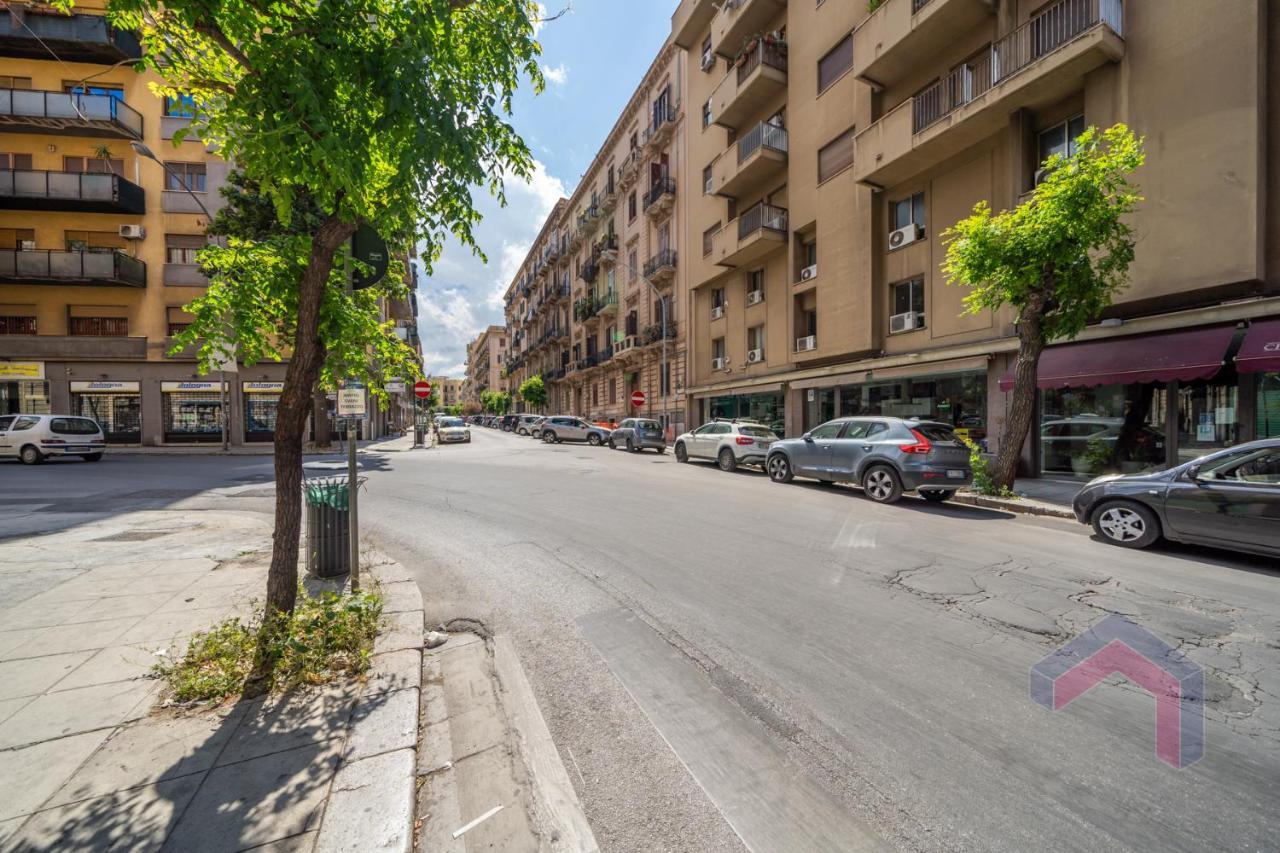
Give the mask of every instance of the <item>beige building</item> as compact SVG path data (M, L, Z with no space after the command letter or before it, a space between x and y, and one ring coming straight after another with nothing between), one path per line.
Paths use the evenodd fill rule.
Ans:
M475 338L468 346L466 373L462 390L461 402L479 402L480 394L487 390L508 391L508 381L504 374L504 366L508 350L509 334L504 326L490 325Z
M507 368L513 390L531 375L541 375L548 386L548 410L610 421L640 415L664 419L673 431L686 427L684 283L678 246L683 220L677 200L685 190L680 181L686 135L685 54L669 41L647 71L570 199L557 203L506 294L507 323L513 337ZM637 391L645 398L639 407L630 402Z
M437 392L439 396L440 405L448 407L461 404L468 401L464 398L463 392L466 381L465 379L442 376L427 376L426 379L430 384L433 390Z
M1209 4L1179 0L886 0L870 13L866 2L785 3L781 0L683 0L673 17L673 41L690 53L686 155L680 162L680 267L690 286L688 390L693 421L717 415L756 416L795 436L834 416L855 413L943 418L994 448L1006 410L1005 378L1016 343L1011 312L963 314L964 291L941 275L942 232L984 199L998 210L1015 205L1033 189L1046 156L1068 151L1083 128L1125 122L1147 138L1147 162L1136 178L1146 199L1134 221L1139 240L1130 286L1078 342L1051 347L1042 361L1040 420L1026 453L1029 472L1081 476L1103 469L1138 470L1280 430L1280 324L1265 321L1280 314L1280 58L1280 11L1265 0Z

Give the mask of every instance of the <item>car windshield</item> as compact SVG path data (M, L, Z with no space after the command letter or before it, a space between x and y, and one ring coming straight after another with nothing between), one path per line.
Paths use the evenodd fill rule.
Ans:
M756 426L748 425L739 427L740 434L751 437L762 438L775 438L776 436L768 429L762 426Z
M52 432L60 434L79 435L94 435L100 431L96 422L85 418L65 417L67 418L54 418L51 423L50 428Z
M441 427L461 427L465 425L461 418L453 417L450 417L441 419Z

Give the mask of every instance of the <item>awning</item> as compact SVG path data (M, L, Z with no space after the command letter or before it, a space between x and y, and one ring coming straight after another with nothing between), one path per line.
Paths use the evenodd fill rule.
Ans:
M1252 322L1235 360L1237 370L1241 372L1280 372L1280 319L1273 319Z
M1037 384L1040 389L1099 386L1103 385L1198 380L1208 379L1218 373L1224 362L1226 352L1236 332L1234 325L1186 330L1136 337L1108 339L1045 348L1040 358ZM1002 391L1012 391L1013 375L1009 372L998 382Z

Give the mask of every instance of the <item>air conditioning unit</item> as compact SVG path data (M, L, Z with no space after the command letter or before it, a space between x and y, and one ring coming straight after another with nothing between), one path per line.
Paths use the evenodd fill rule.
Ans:
M145 230L143 226L139 224L126 224L118 226L118 232L119 236L125 239L136 240L142 240L145 236Z
M746 304L750 306L758 304L764 301L765 295L763 290L752 290L747 293L746 298Z
M36 251L36 241L32 240L21 240L19 246L19 250L24 251Z
M725 314L725 306L721 305L712 308L710 314L711 320L717 320L723 318Z
M748 351L746 359L747 363L757 363L763 361L763 350L760 348L756 348Z
M889 236L889 249L892 250L900 248L916 241L922 237L922 230L916 223L912 223L904 227L891 232Z
M817 276L817 264L813 264L802 269L800 275L800 279L802 282L811 280Z
M707 50L702 53L700 64L700 68L704 72L710 71L714 67L715 61L715 55L711 50Z
M924 316L920 313L912 311L893 315L890 318L890 333L896 333L912 331L923 326Z
M796 339L796 352L805 352L814 350L816 347L816 335L811 335L802 337Z
M724 370L726 365L726 358L722 357L712 358L712 369L716 371Z
M713 177L707 177L704 183L704 194L708 195L713 194L713 189L714 181Z

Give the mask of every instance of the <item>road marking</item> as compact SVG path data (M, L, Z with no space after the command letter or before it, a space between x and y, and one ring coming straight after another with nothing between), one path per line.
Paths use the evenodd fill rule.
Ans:
M796 853L890 849L803 769L795 764L757 722L716 688L702 670L627 609L621 608L581 616L577 619L583 633L749 850Z

